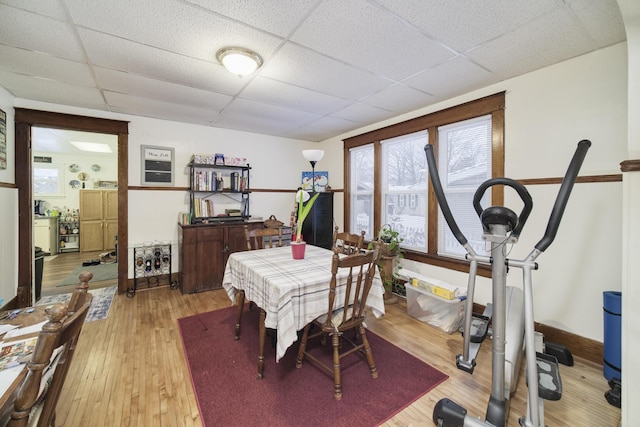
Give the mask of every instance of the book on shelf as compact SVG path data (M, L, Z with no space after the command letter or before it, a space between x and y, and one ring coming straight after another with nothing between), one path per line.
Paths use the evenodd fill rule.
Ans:
M241 210L239 209L225 209L225 214L229 216L235 217L239 217L242 216Z
M193 209L194 207L194 217L210 217L214 216L214 208L213 201L209 199L194 198Z
M194 174L193 179L194 191L216 191L218 188L218 176L216 171L210 170L196 170L192 173Z
M179 224L183 225L187 225L191 224L191 214L187 212L181 212L180 214L179 212L178 220Z

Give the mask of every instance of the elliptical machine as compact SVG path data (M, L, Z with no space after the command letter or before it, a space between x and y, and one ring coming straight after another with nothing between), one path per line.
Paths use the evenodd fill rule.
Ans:
M433 421L438 427L506 426L509 409L509 390L515 387L516 376L505 374L505 343L512 340L505 336L516 337L515 351L517 360L512 368L517 370L522 349L522 337L524 336L528 396L527 401L527 413L519 419L520 425L526 427L544 427L544 400L560 400L562 389L557 360L554 356L536 353L533 308L532 271L539 267L535 261L553 242L574 183L591 142L583 139L577 147L564 178L551 213L544 236L524 260L506 259L506 244L516 244L532 208L532 199L525 187L510 178L493 178L482 183L474 194L473 205L483 226L483 240L490 242L491 256L481 256L476 253L460 230L454 219L443 191L438 172L432 145L428 144L424 147L431 181L443 215L454 236L467 252L466 258L470 261L463 339L463 354L456 356L456 364L459 369L472 373L476 363L470 354L473 338L486 335L486 320L484 328L473 315L474 288L478 262L492 264L492 389L484 421L469 415L463 407L447 398L440 400L434 408ZM505 206L493 206L483 209L480 202L486 190L495 185L509 186L515 190L524 204L520 216ZM508 267L522 268L523 274L523 298L513 298L507 293L506 278ZM524 332L521 323L507 326L507 318L521 318L524 310ZM507 307L508 299L511 304Z

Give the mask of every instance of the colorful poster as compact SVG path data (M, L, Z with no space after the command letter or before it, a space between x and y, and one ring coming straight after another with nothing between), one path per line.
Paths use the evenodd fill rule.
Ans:
M327 191L328 181L328 171L315 171L315 176L313 180L315 185L315 192L322 192ZM312 191L312 178L313 172L302 172L302 189L308 191Z

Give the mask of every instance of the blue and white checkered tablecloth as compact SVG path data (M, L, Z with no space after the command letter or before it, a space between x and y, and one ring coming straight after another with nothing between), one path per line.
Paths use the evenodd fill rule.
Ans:
M297 331L316 318L327 312L328 297L331 274L332 251L307 244L304 260L293 260L290 247L285 247L239 252L231 254L226 265L223 281L223 286L233 303L238 289L244 290L247 299L266 311L265 327L277 330L276 362L283 357L286 351L297 339ZM385 313L383 296L384 288L377 272L366 304L377 318ZM336 301L344 301L344 274L341 283L339 274Z

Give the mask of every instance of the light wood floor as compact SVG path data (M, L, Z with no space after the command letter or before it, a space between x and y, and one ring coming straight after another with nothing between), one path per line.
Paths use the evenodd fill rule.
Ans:
M230 302L223 290L187 295L167 287L138 291L133 299L117 294L107 319L86 323L81 334L75 358L57 407L57 426L202 426L184 355L176 319L229 306ZM491 363L489 345L485 345L478 358L478 364L473 375L458 370L455 366L455 355L461 352L461 338L459 334L447 335L408 316L402 299L397 305L387 306L387 314L378 320L371 316L367 321L368 328L449 375L449 379L392 418L384 426L432 426L432 410L438 400L447 396L462 405L474 416L484 417L490 386ZM608 404L603 395L608 388L600 366L576 358L575 367L561 366L564 394L559 402L546 402L546 426L575 426L614 427L619 425L620 410ZM509 426L519 426L517 420L525 411L526 388L522 374L517 393L511 405ZM331 380L327 378L327 392L331 393Z

